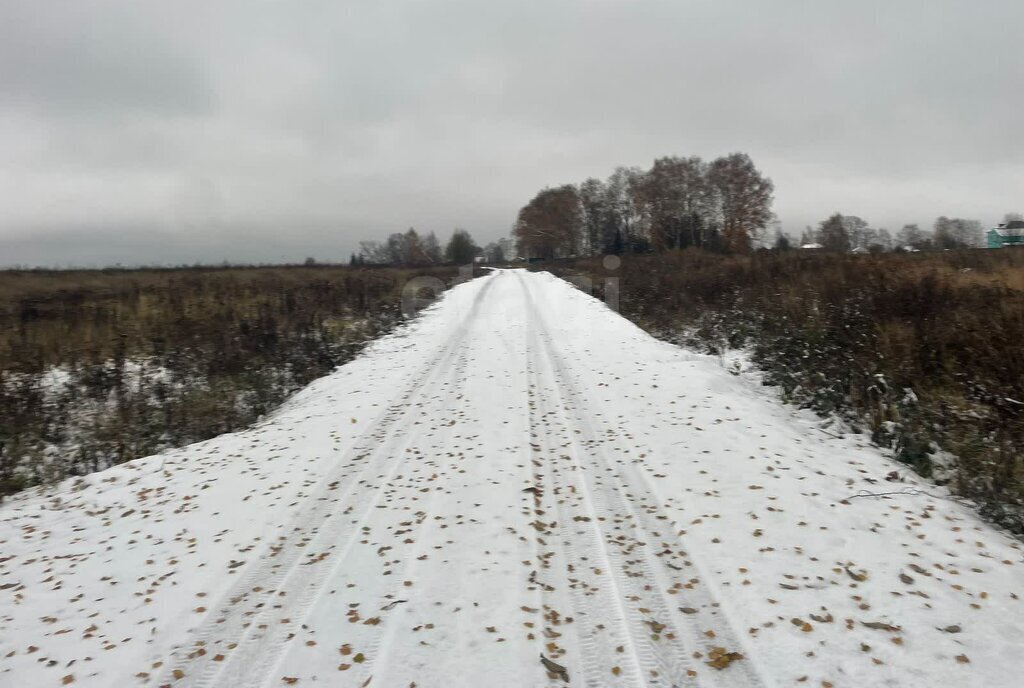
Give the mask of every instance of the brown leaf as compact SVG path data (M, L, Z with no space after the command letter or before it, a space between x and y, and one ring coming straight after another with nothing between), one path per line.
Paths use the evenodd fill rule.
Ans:
M713 668L718 670L722 670L728 667L733 662L745 658L742 654L735 652L729 652L723 647L713 647L708 654L709 659L706 663Z
M862 582L867 580L868 576L866 571L854 572L848 567L844 569L848 576L855 581Z
M661 634L666 627L665 624L660 623L652 619L645 622L649 626L655 634Z

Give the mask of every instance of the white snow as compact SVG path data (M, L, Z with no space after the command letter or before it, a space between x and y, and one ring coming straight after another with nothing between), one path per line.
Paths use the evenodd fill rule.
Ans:
M586 295L548 274L501 270L454 289L410 325L373 345L363 356L308 387L260 426L11 499L0 508L0 686L183 686L561 686L560 666L573 686L1018 686L1024 669L1021 548L934 487L923 485L858 436L839 437L818 430L819 418L783 405L715 360L655 340ZM902 495L850 498L864 491Z

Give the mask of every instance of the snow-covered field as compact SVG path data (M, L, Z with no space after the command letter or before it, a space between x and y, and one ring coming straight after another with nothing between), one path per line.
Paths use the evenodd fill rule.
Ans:
M1019 543L993 530L934 487L929 494L849 498L857 493L902 491L917 482L887 482L886 475L905 472L860 438L821 433L814 418L785 405L711 359L656 341L588 296L548 274L502 271L455 288L415 322L293 398L279 413L253 429L117 467L42 493L20 495L0 507L0 685L351 686L619 686L1020 686L1024 665L1024 561Z

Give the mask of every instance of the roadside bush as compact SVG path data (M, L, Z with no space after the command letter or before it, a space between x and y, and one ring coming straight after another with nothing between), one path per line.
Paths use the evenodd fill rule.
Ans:
M620 311L655 335L711 353L728 348L748 347L768 384L779 386L786 399L826 415L839 415L917 471L976 501L985 516L1021 535L1024 529L1024 251L969 250L926 254L848 255L792 252L726 256L690 251L625 257L616 275L621 279ZM607 272L596 259L541 265L558 273L587 273L598 286Z

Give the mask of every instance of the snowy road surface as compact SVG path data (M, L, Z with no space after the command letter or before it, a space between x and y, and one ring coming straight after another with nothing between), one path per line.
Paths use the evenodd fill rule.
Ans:
M862 490L891 491L917 484L885 482L890 471L906 473L858 437L839 438L819 431L813 417L780 404L748 379L731 375L715 360L655 341L601 304L548 274L502 271L457 287L410 326L374 344L364 356L310 386L260 426L15 498L0 507L0 686L488 686L934 686L1019 686L1024 672L1024 568L1020 546L941 494L847 499Z

